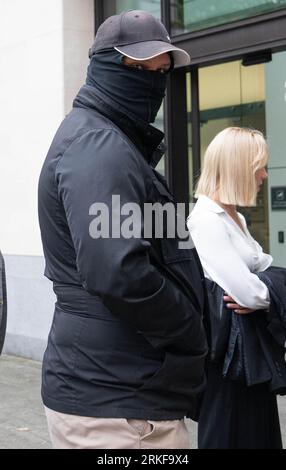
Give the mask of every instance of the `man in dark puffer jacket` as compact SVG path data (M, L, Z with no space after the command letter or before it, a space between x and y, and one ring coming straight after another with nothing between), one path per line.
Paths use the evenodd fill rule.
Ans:
M205 384L204 364L207 348L202 319L206 304L202 269L195 249L179 249L179 238L168 239L165 226L163 238L144 238L142 225L138 224L139 236L128 238L109 232L100 238L95 235L95 204L108 209L108 221L114 222L117 216L122 226L127 217L117 211L118 196L121 205L135 203L143 212L145 203L174 203L165 181L154 169L162 155L162 133L152 126L164 96L167 74L175 66L189 64L188 53L173 46L163 24L145 11L129 11L107 19L99 29L90 54L91 59L86 83L78 93L71 112L62 123L53 141L42 170L39 183L39 217L46 264L45 275L52 281L57 298L54 317L43 362L42 396L46 409L50 433L54 446L64 448L182 448L188 446L188 436L183 418L197 416L197 402Z

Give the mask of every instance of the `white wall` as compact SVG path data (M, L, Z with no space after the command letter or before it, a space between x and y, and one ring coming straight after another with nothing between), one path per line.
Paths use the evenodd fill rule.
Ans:
M40 170L56 130L67 112L71 109L73 99L85 79L88 60L88 50L93 41L94 29L94 21L93 0L0 0L0 222L0 248L5 256L8 294L8 314L7 333L4 348L5 352L38 359L42 357L53 314L54 297L51 283L43 277L44 266L37 211L37 189Z
M44 258L40 257L5 255L5 261L7 276L8 310L8 314L7 331L4 346L4 353L41 360L46 347L47 339L54 311L55 297L53 293L51 282L43 276L44 268Z
M37 183L40 169L54 133L64 114L63 61L63 36L62 32L63 12L61 0L0 0L0 7L0 183L0 215L1 219L0 242L1 250L6 254L38 255L42 253L37 217Z
M93 0L0 0L0 216L1 220L0 241L0 248L4 254L41 255L42 251L37 216L37 184L40 170L54 134L63 117L71 108L73 99L85 78L88 61L88 50L93 40L94 23Z
M86 71L89 61L88 52L93 42L94 36L94 0L63 0L64 53L64 86L65 94L64 105L65 115L69 112L72 107L73 100L79 89L85 81L86 77Z

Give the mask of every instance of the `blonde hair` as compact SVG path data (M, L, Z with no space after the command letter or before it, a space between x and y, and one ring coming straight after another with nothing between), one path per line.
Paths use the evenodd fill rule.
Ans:
M198 182L195 194L196 199L200 195L205 195L211 197L215 195L218 200L224 204L244 206L255 206L257 197L257 183L255 177L256 171L266 166L268 158L268 149L267 144L262 133L256 130L237 127L229 127L218 133L209 145L206 151L202 172Z

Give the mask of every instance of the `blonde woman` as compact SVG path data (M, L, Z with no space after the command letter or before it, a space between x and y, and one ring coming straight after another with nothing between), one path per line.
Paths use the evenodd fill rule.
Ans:
M237 211L237 206L255 206L258 191L267 177L266 167L268 158L267 145L263 136L259 131L235 127L225 129L216 136L207 148L202 173L197 186L196 194L197 202L188 219L188 227L203 265L205 277L219 285L227 295L223 298L227 307L238 315L251 314L258 310L267 310L270 302L268 289L255 273L266 270L271 264L273 260L271 256L263 252L262 248L250 234L244 216ZM276 396L270 393L266 383L249 387L243 382L229 380L222 375L222 363L210 362L208 368L208 384L202 406L199 422L198 440L200 448L282 448Z

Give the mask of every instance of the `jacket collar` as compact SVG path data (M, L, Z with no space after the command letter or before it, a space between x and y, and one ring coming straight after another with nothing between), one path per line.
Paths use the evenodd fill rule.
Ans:
M154 167L156 166L167 149L162 141L165 135L160 130L126 112L122 107L112 101L111 99L96 88L85 84L80 90L73 103L73 107L82 107L95 109L113 122L126 134L139 150L150 165Z

